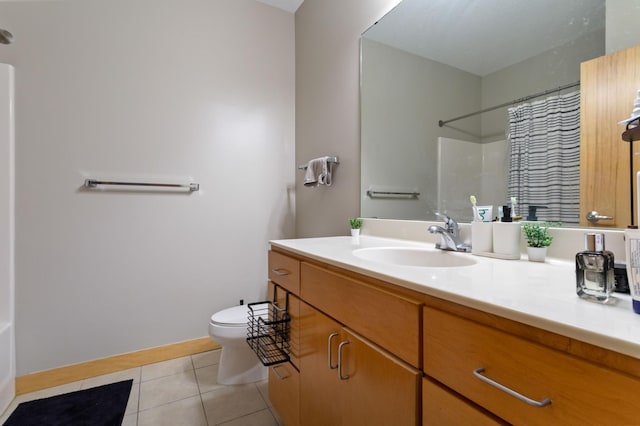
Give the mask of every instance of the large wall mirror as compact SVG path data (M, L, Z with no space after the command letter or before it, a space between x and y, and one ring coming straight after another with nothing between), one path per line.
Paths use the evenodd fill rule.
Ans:
M616 17L630 13L620 1L590 0L485 0L478 2L459 0L404 0L364 33L361 40L361 196L361 216L393 219L438 220L436 212L446 213L464 223L472 219L469 197L475 195L480 205L498 206L508 204L512 196L522 196L529 204L520 204L518 214L526 217L528 205L540 205L538 220L560 221L565 225L579 225L579 181L579 137L580 63L618 49L616 43L628 43L615 24ZM515 151L520 132L537 133L544 141L555 140L556 146L525 154ZM523 110L550 117L562 114L562 124L546 123L547 129L524 121ZM552 178L538 172L552 165L564 174Z

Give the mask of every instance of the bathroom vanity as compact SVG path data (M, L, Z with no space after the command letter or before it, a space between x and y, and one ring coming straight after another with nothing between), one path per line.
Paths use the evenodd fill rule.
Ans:
M640 316L633 314L628 296L620 295L615 306L602 306L577 298L573 263L553 260L544 264L483 258L469 254L447 253L433 249L432 244L365 236L317 238L272 241L269 253L269 287L281 304L287 299L291 320L290 362L269 367L269 396L285 425L352 425L356 424L393 425L578 424L618 425L638 423L637 405L640 392ZM411 266L422 257L445 266ZM402 250L419 255L409 261L405 255L388 255ZM377 261L374 254L379 250L391 250Z

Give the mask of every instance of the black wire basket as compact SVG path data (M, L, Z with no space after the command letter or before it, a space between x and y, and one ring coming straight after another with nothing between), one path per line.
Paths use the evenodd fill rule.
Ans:
M247 341L249 345L257 355L263 365L268 366L285 362L290 361L289 350L290 317L288 313L287 306L283 307L279 307L275 302L268 301L248 303L249 312L247 336Z

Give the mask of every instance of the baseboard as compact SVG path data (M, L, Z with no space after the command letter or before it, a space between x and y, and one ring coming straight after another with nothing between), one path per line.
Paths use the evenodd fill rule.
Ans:
M222 347L207 337L138 351L81 363L16 377L16 395L27 393L88 378L158 362L217 349Z

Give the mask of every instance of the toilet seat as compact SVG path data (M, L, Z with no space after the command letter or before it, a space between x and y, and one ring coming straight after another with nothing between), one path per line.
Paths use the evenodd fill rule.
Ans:
M214 325L229 327L245 327L247 326L249 311L247 305L240 305L222 310L212 315L211 318L210 323Z

